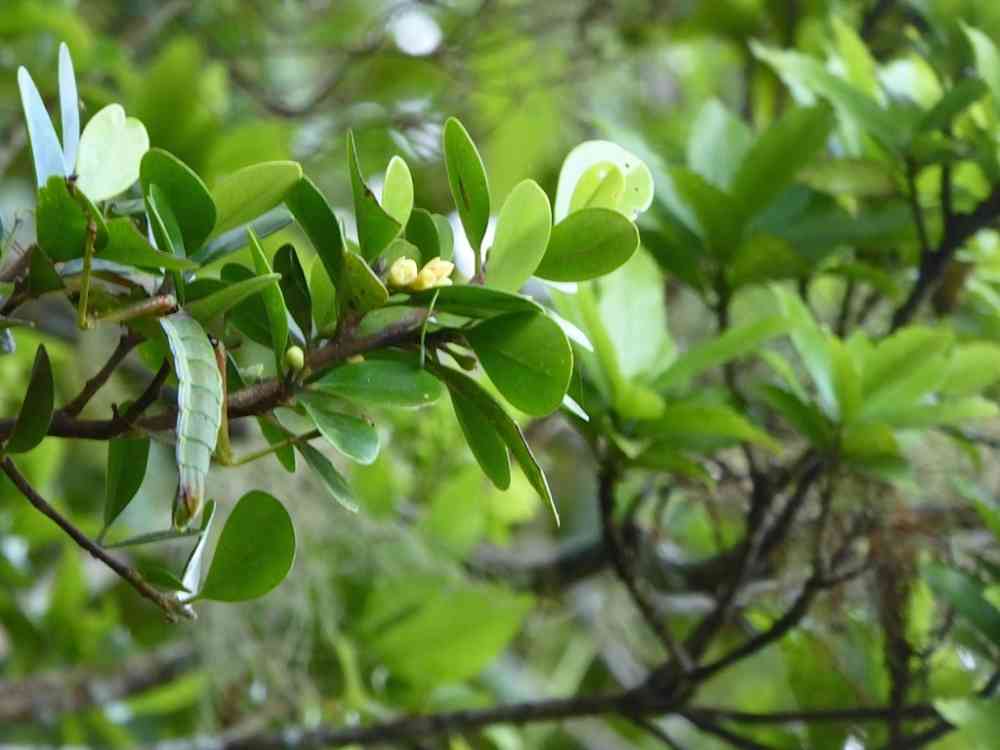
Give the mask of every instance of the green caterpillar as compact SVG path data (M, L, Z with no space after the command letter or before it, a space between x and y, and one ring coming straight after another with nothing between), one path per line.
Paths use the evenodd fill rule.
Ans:
M223 383L213 348L206 333L196 321L183 311L159 319L173 356L175 370L178 381L178 416L176 426L176 458L179 474L179 484L173 507L173 523L175 528L182 529L196 516L204 500L206 479L217 442L222 417L223 397Z

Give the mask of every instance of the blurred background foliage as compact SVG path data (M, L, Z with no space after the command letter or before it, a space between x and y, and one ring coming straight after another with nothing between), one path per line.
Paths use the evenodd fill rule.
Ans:
M285 474L271 457L242 472L215 469L212 490L224 502L252 488L270 489L289 502L301 542L295 570L280 588L258 603L235 606L206 605L196 626L172 627L115 578L87 558L0 479L0 676L0 708L27 684L39 702L58 692L32 675L59 670L59 683L106 691L107 699L55 702L29 720L11 710L0 724L0 741L31 743L78 743L114 747L277 724L349 723L411 710L434 710L603 689L642 677L639 656L656 652L621 591L600 577L552 598L532 593L514 565L585 543L599 535L589 448L556 416L527 428L548 472L564 521L558 531L520 474L509 493L496 492L475 464L445 403L425 411L389 412L378 420L386 448L375 465L350 470L364 508L354 516L332 506L311 476ZM114 100L145 122L152 144L170 150L211 182L242 165L270 159L298 159L339 210L351 204L343 150L347 128L357 131L364 164L383 164L399 153L411 164L421 206L447 214L451 205L439 148L441 122L459 115L479 144L498 200L529 175L552 195L564 154L587 137L611 137L654 163L684 162L689 136L706 101L715 98L763 127L779 112L788 91L750 51L750 39L822 57L830 47L832 15L863 31L877 59L906 58L917 27L950 29L957 17L1000 39L1000 4L986 0L916 0L894 3L842 0L394 1L382 0L5 0L0 16L0 218L21 244L33 237L31 164L15 85L17 65L28 66L45 97L54 96L57 47L64 40L73 51L82 98L93 111ZM820 634L801 631L704 688L707 701L754 708L821 705L881 699L886 690L876 615L860 607L838 623L838 654ZM91 533L99 530L104 490L104 446L48 440L21 464L29 477ZM710 503L681 487L664 523L679 559L697 559L736 539L736 515L726 516L726 503L741 492L720 482ZM628 725L582 722L564 727L494 728L475 741L452 739L450 748L602 748L659 746ZM45 333L63 399L76 392L111 337L80 351L70 324ZM35 339L24 334L15 355L0 357L0 414L14 414L30 369ZM123 526L144 531L171 503L170 471L151 472ZM692 298L668 282L672 335L694 341L713 325ZM847 733L820 727L797 745L781 730L760 730L758 737L782 747L843 747ZM976 672L949 658L934 675L956 696L972 689ZM922 468L925 495L949 485L934 467L965 460L939 445ZM677 606L699 614L704 606L695 592ZM150 460L170 464L169 449L156 445ZM272 250L296 232L290 228L267 240ZM923 41L946 50L946 41L931 33ZM421 616L396 621L419 601ZM245 451L255 447L250 435L236 435ZM858 497L872 497L872 488L858 484ZM702 736L691 747L717 747ZM114 392L96 405L109 408Z

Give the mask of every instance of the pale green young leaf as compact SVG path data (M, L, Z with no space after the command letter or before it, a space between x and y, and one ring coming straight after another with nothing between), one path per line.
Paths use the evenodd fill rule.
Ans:
M149 149L149 137L143 124L135 117L127 117L121 105L110 104L97 112L86 125L80 138L79 151L76 168L77 186L92 201L97 202L107 200L125 191L139 179L141 159Z
M490 287L516 293L535 271L546 252L552 227L550 204L544 192L533 180L525 180L514 188L502 206L497 222L495 239L487 257L486 282Z

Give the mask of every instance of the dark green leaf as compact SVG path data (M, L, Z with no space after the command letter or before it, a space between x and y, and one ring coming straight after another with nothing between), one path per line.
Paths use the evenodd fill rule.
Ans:
M283 208L279 207L268 212L252 222L228 231L211 240L191 255L192 260L204 265L219 260L247 246L249 242L248 231L252 230L259 239L267 238L289 225L292 221L292 215Z
M358 509L352 490L346 480L336 469L330 460L313 446L303 442L295 445L308 464L319 476L328 492L342 507L355 513Z
M272 447L290 438L290 433L267 417L258 417L257 422L265 439ZM291 444L274 451L275 458L288 473L294 473L296 469L295 451Z
M639 247L639 233L634 224L620 213L610 209L594 208L574 212L553 227L546 252L540 264L534 271L537 276L554 281L582 281L607 274L624 264Z
M443 133L443 148L451 192L469 243L475 252L480 252L491 212L491 200L485 167L474 143L465 128L455 117L446 120Z
M293 565L295 554L295 533L290 516L278 500L265 492L253 491L243 496L232 510L221 533L205 582L196 598L230 602L247 600L262 596L277 586L287 575Z
M511 482L509 453L506 444L500 434L491 424L488 414L481 411L475 400L469 398L454 389L450 393L454 412L471 451L486 475L499 490L507 490Z
M428 368L446 384L450 392L474 407L473 411L466 416L473 418L484 417L506 444L510 452L521 467L530 484L549 505L558 525L559 517L546 477L538 464L519 427L496 400L472 378L451 368L428 362ZM487 473L491 480L497 481L491 471L502 479L498 460ZM484 446L481 436L477 436L476 441L482 450ZM485 449L495 456L495 444ZM486 454L477 454L477 459ZM489 438L485 438L485 442L491 442Z
M120 438L109 441L108 448L104 518L104 528L109 527L133 499L143 481L147 466L150 442L149 438L132 439Z
M237 329L251 340L268 348L272 347L271 333L269 321L264 303L260 297L252 295L231 309L228 315L228 319ZM251 270L238 264L227 264L220 270L220 279L230 284L242 284L257 278Z
M984 585L959 570L932 563L925 571L925 576L935 593L946 600L965 619L984 635L994 645L1000 644L1000 611L983 594Z
M39 444L47 433L52 420L54 408L54 383L50 360L44 346L40 345L37 350L32 369L29 385L14 425L4 448L5 453L23 453L31 450Z
M831 111L826 107L795 108L788 111L762 134L749 150L734 177L731 192L746 218L754 216L765 208L793 181L800 170L808 164L825 144L834 123Z
M744 223L737 204L734 199L695 172L676 166L668 172L669 183L665 185L664 198L678 218L701 239L705 248L718 258L727 259L733 255L739 245Z
M949 129L955 118L969 107L988 93L989 88L980 78L965 78L946 91L939 101L929 110L921 118L917 127L917 132L926 132Z
M186 257L187 252L177 217L166 194L156 184L148 185L146 196L146 203L154 237L158 246L165 252L181 258Z
M360 167L356 145L353 133L349 132L347 143L349 167L361 255L366 260L374 260L401 231L401 225L381 207L374 194L365 183Z
M314 383L313 387L319 391L364 404L379 406L417 407L433 403L441 396L441 385L432 375L409 361L370 359L362 362L342 365L330 370Z
M140 167L140 178L144 194L148 194L150 187L155 184L161 190L176 216L183 238L184 246L190 254L199 249L213 230L216 220L216 207L208 188L197 174L175 156L159 148L152 148L143 156Z
M441 244L436 223L429 212L420 208L414 208L410 215L405 232L406 239L420 250L421 262L437 257L442 257Z
M276 372L282 372L284 355L288 342L288 313L280 286L270 285L261 290L261 296L268 319L271 336L271 341L276 364ZM260 277L270 275L272 270L262 248L252 230L249 233L251 251L256 275Z
M310 240L325 269L330 280L334 285L338 284L343 269L344 243L340 223L325 197L308 177L304 176L288 192L285 197L286 204Z
M64 283L55 268L53 263L40 247L36 247L31 253L28 283L31 294L36 297L51 291L61 291L64 287Z
M52 260L58 262L82 257L86 238L88 217L82 206L70 195L65 178L53 175L38 192L36 212L37 239L39 245Z
M140 568L140 572L143 578L148 582L164 590L186 593L191 593L184 585L178 577L165 567L158 565L148 565Z
M465 331L465 336L492 381L507 400L518 409L534 416L543 416L558 409L568 388L573 365L572 350L560 327L544 314L526 313L514 313L491 318Z
M288 309L306 341L310 341L312 330L312 303L308 283L294 247L290 244L284 244L277 252L274 258L274 269L281 277L280 285L282 294Z

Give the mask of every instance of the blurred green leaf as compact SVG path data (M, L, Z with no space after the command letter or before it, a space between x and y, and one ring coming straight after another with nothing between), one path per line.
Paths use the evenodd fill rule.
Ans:
M315 448L307 443L297 443L296 447L312 470L319 476L328 492L342 507L351 512L357 512L358 508L352 491L346 480L337 470L329 459Z
M946 567L941 564L930 564L924 570L924 575L935 594L945 600L966 620L984 635L992 645L1000 644L1000 611L983 596L984 585L958 569Z

